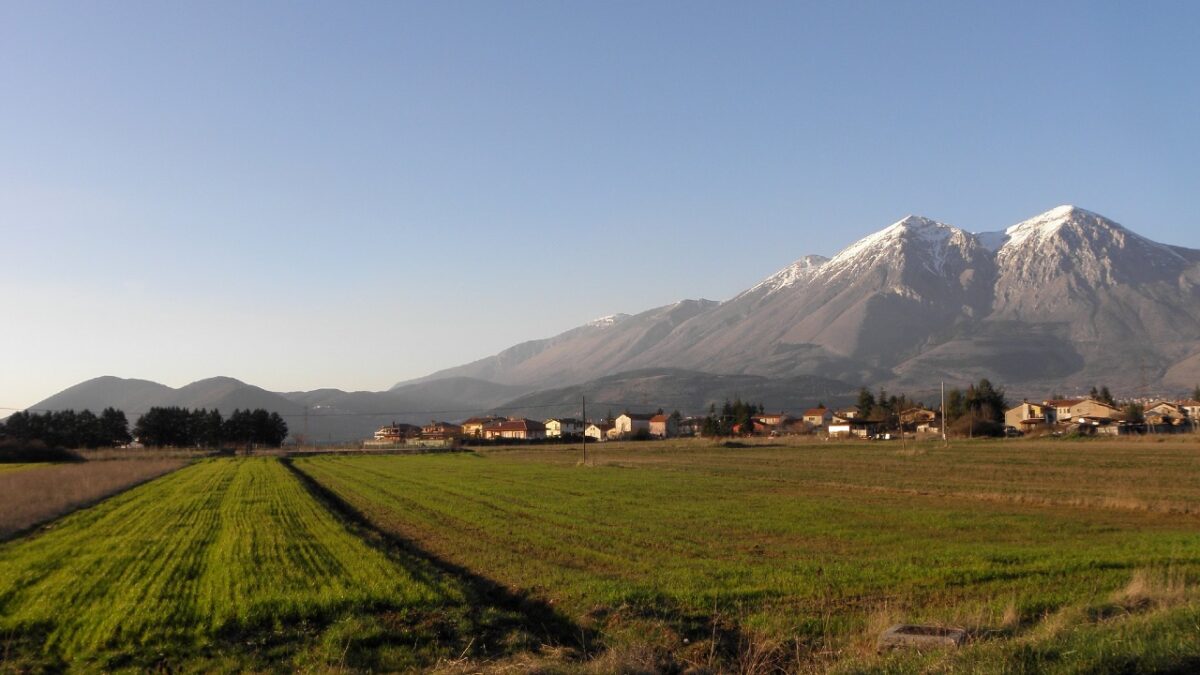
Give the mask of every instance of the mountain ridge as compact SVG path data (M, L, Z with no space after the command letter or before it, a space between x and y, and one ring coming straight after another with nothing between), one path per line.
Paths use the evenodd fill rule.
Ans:
M527 342L464 366L438 371L420 381L466 372L490 380L543 387L571 384L618 372L654 367L784 377L815 374L845 381L926 388L938 380L986 377L1030 387L1067 386L1105 375L1117 386L1181 385L1200 373L1200 251L1154 242L1103 216L1075 205L1063 205L998 231L975 233L922 216L909 215L848 245L832 257L807 255L724 302L705 301L679 322L657 320L676 305L653 308L614 324L639 327L654 336L632 350L616 349L602 337L580 338L590 324L538 341ZM1131 344L1153 347L1138 354L1127 348Z

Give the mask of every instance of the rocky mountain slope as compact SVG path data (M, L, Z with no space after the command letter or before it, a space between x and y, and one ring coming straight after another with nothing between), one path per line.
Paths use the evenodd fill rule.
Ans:
M1061 388L1101 381L1125 388L1189 386L1200 379L1200 251L1155 243L1095 213L1064 205L999 232L976 234L922 217L910 216L845 248L831 259L808 255L726 302L688 301L575 329L553 338L526 343L468 365L433 374L424 380L460 374L533 387L562 386L628 370L668 367L716 373L736 373L779 377L809 375L913 389L930 388L942 380L960 382L985 376L1017 388Z
M676 369L645 369L625 372L570 386L535 392L508 402L492 412L502 415L543 419L550 416L580 416L583 397L587 398L588 416L594 418L625 411L652 412L660 408L668 412L678 410L686 414L702 414L712 405L721 406L724 401L738 397L754 403L762 403L771 410L798 414L820 402L830 406L851 405L857 394L857 388L844 382L816 376L774 378L752 375L722 375Z

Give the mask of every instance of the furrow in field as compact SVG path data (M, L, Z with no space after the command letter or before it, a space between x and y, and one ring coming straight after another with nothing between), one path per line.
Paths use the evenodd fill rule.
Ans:
M463 600L455 585L414 561L403 561L367 545L311 496L306 489L277 459L209 459L67 518L50 531L0 546L0 634L37 642L39 649L75 662L109 654L146 655L169 646L172 652L195 650L234 631L273 630L299 622L325 622L345 612L439 606Z

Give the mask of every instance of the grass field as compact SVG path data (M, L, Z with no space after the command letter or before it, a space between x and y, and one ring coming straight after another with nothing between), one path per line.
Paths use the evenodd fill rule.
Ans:
M952 446L858 443L722 447L707 441L593 445L593 466L578 466L578 448L546 447L438 455L215 458L201 460L0 545L0 671L117 670L328 672L388 671L497 672L914 672L1194 672L1200 665L1200 441L1162 442L972 442ZM886 626L904 620L964 627L972 640L961 650L877 655L873 640ZM0 474L0 479L35 476L56 466Z
M0 474L14 472L45 465L34 463L0 463Z
M425 666L440 658L457 656L505 617L498 610L485 615L460 580L441 573L426 562L380 548L349 530L276 458L206 460L67 517L46 532L0 546L0 650L5 666L16 670L72 667L88 670L122 668L213 670L335 668L395 670Z
M430 553L552 604L591 641L594 666L668 668L696 665L722 670L946 668L968 670L1156 671L1193 665L1200 656L1200 613L1192 589L1200 574L1200 443L1054 442L969 442L949 448L874 443L726 449L695 443L599 446L596 467L577 467L578 450L532 450L415 457L304 458L296 464L379 528ZM870 648L878 631L901 619L964 626L976 637L972 647L955 654L877 657Z
M147 458L139 459L53 464L0 464L0 541L19 532L105 498L139 483L149 480L183 466L185 459Z

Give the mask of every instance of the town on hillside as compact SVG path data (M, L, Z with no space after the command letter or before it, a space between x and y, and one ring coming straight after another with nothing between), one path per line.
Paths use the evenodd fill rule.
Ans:
M1077 398L1054 397L1038 402L1025 401L1010 407L1003 403L1003 392L971 398L955 392L947 409L950 423L944 424L942 410L919 405L895 405L909 403L903 396L881 402L864 390L858 405L835 410L819 404L800 413L766 412L761 405L728 402L721 411L713 407L706 416L684 416L677 412L667 414L661 409L653 413L628 412L591 421L563 416L540 421L521 417L475 416L457 423L435 420L424 426L394 423L379 428L364 447L439 447L476 442L504 444L543 441L584 441L649 440L686 437L759 436L765 437L804 436L833 439L883 440L956 436L1030 436L1053 435L1112 436L1200 432L1200 399L1116 403L1106 390Z

